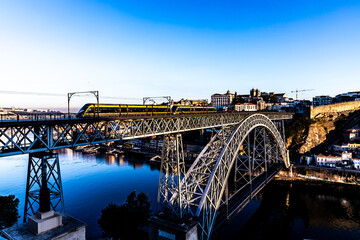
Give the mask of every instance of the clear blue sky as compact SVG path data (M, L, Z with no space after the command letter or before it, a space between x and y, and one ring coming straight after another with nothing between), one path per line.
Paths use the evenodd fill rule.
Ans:
M211 94L229 90L243 94L248 93L251 88L258 88L262 91L285 92L292 97L296 95L290 91L297 89L315 89L298 95L309 99L316 95L331 95L351 91L360 91L360 1L319 0L217 1L205 0L193 1L151 1L39 0L0 0L0 76L1 90L62 93L91 90L99 90L101 96L115 96L127 98L141 98L145 96L169 95L176 99L184 98L197 99L210 98ZM21 96L0 93L0 106L53 107L66 107L67 97ZM78 98L74 104L81 104L94 100L91 98ZM102 102L127 102L127 100L107 99Z

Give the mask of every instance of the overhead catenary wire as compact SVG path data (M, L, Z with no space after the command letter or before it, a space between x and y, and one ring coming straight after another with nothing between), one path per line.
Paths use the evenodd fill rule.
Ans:
M16 91L0 90L0 94L12 94L17 95L15 94L22 95L31 95L42 96L61 97L66 97L67 95L66 93L62 94L58 93L37 92L30 92L20 91ZM106 96L101 96L102 99L113 99L132 100L142 100L142 98L128 98L124 97ZM92 96L91 94L85 93L84 94L76 95L76 97L83 97Z

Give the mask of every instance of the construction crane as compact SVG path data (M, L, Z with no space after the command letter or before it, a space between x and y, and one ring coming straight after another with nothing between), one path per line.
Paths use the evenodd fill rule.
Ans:
M295 91L291 91L291 93L296 92L296 100L298 100L298 92L311 91L315 89L306 89L300 90L296 89Z

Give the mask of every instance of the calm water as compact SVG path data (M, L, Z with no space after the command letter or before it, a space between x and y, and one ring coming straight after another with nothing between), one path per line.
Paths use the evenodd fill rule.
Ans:
M214 240L227 239L231 240L240 239L335 239L360 239L360 187L345 185L339 185L315 182L294 182L272 181L269 185L264 188L262 192L252 201L224 227L214 233Z
M227 239L360 239L360 192L358 187L306 182L287 182L273 181L265 189L225 226L214 233L214 240ZM122 204L130 192L134 190L147 193L153 209L155 209L159 174L157 167L152 167L141 160L124 157L117 157L102 155L86 155L68 149L59 151L61 166L66 212L71 215L87 223L87 239L97 239L101 237L101 233L98 227L97 223L101 210L111 202ZM20 199L19 213L23 213L27 166L27 155L21 155L12 157L0 158L0 195L6 195L13 194Z
M110 202L120 204L124 203L128 194L134 190L147 193L153 209L156 205L157 190L159 178L159 171L156 166L152 167L142 161L124 157L117 157L105 155L86 155L79 152L75 152L70 149L64 149L59 152L62 176L65 205L65 209L68 214L85 222L88 224L86 231L88 239L97 239L101 237L101 232L97 225L97 221L100 215L102 209L106 207ZM20 200L19 211L22 216L24 205L28 155L21 155L3 158L0 158L0 195L6 195L13 194Z

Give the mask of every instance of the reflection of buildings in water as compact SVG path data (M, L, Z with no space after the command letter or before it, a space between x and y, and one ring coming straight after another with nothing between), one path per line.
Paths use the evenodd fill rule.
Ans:
M338 202L340 199L338 197L326 195L324 194L317 194L316 197L316 199L323 201L328 200L326 201L331 201Z
M106 155L105 158L107 164L111 165L115 164L115 156L111 155Z
M118 157L118 165L121 166L127 163L126 162L124 159L124 156L122 155Z
M306 204L310 214L309 222L310 226L324 226L333 228L338 229L342 229L355 230L359 228L360 224L355 220L354 215L354 205L348 201L342 198L335 196L331 196L324 194L317 194L313 197L309 196L303 198L303 202ZM331 208L331 211L328 209Z
M73 150L69 148L64 148L66 149L62 149L61 152L62 155L66 155L68 157L72 157L74 153L74 151Z
M354 211L355 211L353 206L350 202L345 199L342 199L341 202L342 207L344 208L346 212L348 217L351 218L355 217L354 216Z
M160 164L150 164L150 169L151 171L158 170L156 171L160 170Z
M290 191L287 192L286 201L286 209L289 209L290 205Z
M141 169L143 167L143 163L137 162L133 162L133 165L135 169Z

